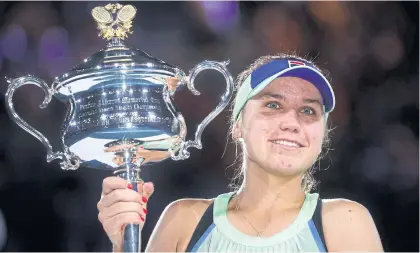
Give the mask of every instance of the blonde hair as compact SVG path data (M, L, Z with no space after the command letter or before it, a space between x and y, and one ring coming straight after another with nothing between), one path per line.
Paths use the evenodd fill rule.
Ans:
M282 53L277 55L269 55L263 56L257 59L246 69L239 74L234 82L236 83L235 92L237 91L245 79L255 70L261 66L272 61L281 59L285 59L298 60L306 63L311 64L328 79L330 79L330 75L326 70L322 70L311 61L313 60L306 59L293 54L286 54ZM237 156L237 159L242 157L241 166L235 169L235 173L230 186L233 190L237 190L239 188L244 176L245 164L245 157L243 152L242 143L234 137L234 133L235 125L242 120L235 120L233 114L230 121L230 127L229 132L236 146L236 150L240 146L242 154ZM302 187L305 192L309 192L316 187L317 183L313 175L315 171L315 165L306 170L302 178ZM326 123L326 128L323 141L321 154L314 163L321 160L327 153L329 149L330 141L330 132L331 132ZM234 105L235 101L233 100L231 104L231 110L233 110ZM238 164L238 160L235 160L234 164ZM242 115L238 116L242 118Z

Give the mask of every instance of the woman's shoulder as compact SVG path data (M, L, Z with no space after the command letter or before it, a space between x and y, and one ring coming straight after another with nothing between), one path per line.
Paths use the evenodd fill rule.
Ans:
M152 234L147 247L147 251L173 251L171 252L180 251L185 251L188 243L196 227L205 211L214 200L215 199L193 198L184 198L173 201L166 206L159 219Z
M172 202L166 207L166 211L177 215L178 216L188 215L191 220L191 215L194 214L201 216L196 218L200 218L207 208L211 205L210 204L214 202L215 198L208 199L202 198L181 198L183 199L179 199Z
M196 227L200 221L207 208L214 202L215 198L210 199L198 198L182 198L174 201L167 205L160 218L151 238L153 239L148 248L151 251L185 251ZM175 243L171 246L162 248L161 243L168 243L168 238L171 238L170 242Z
M323 207L323 214L325 215L340 217L345 217L349 215L353 216L355 215L359 216L363 216L370 215L369 211L365 206L360 203L359 202L348 199L342 198L335 198L333 199L322 199Z
M336 198L334 199L322 199L322 214L323 220L327 223L331 222L333 224L340 223L341 226L364 226L372 222L372 217L369 210L365 206L358 202L352 200L341 198Z
M324 231L329 250L338 251L343 249L348 250L373 250L380 251L382 250L380 238L374 221L369 210L362 204L352 200L341 198L334 199L322 199L322 215ZM354 249L352 245L353 245L360 245ZM346 238L346 240L342 240L342 238Z
M179 221L183 223L184 227L188 227L195 228L199 222L207 208L219 198L224 198L222 197L229 194L227 193L223 194L219 194L213 198L186 198L178 199L168 204L162 214L166 219L173 221Z
M172 202L167 206L165 211L170 212L179 216L188 215L191 220L191 215L195 215L195 218L199 220L209 206L217 200L215 199L220 199L229 198L233 192L228 192L226 193L222 193L218 195L213 198L184 198L176 200Z

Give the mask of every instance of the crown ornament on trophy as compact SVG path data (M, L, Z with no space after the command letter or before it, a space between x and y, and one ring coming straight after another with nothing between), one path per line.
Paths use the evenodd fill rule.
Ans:
M226 67L229 62L203 61L191 69L187 75L180 68L153 57L142 51L128 46L123 42L132 32L132 23L136 14L136 7L113 3L92 8L92 17L96 21L100 37L108 42L105 48L99 51L68 71L56 77L50 86L37 76L29 75L6 79L9 84L6 94L6 108L9 115L14 122L41 142L46 149L46 162L58 159L63 170L76 170L82 167L107 170L128 181L137 190L137 183L142 181L140 174L143 165L156 163L167 159L182 160L189 158L188 148L202 149L201 137L203 130L228 104L232 96L234 81ZM31 126L19 116L14 107L13 96L16 89L28 84L36 85L44 91L45 97L40 107L42 109L47 107L53 97L65 104L66 112L60 133L61 151L54 151L48 139L40 132ZM216 70L224 76L226 83L226 88L219 103L209 115L198 125L193 140L186 140L187 129L184 118L174 102L174 97L179 88L186 87L195 95L200 95L194 84L196 76L204 70ZM138 225L130 224L125 227L124 240L124 252L139 252L140 231Z
M132 21L136 14L136 8L131 5L111 4L107 4L109 5L95 7L92 11L92 15L98 25L100 32L99 36L105 39L110 40L113 38L125 39L128 35L134 33L131 31L132 25Z

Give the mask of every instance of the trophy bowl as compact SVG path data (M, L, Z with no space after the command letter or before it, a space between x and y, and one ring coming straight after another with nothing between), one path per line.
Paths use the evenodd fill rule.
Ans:
M92 15L98 26L100 36L107 41L106 48L97 52L67 72L55 78L51 86L36 76L28 75L12 79L6 78L9 84L6 94L6 108L13 121L40 141L47 150L47 162L59 159L62 170L77 170L82 165L89 168L110 170L116 175L134 183L141 181L140 173L142 165L162 161L166 159L179 160L187 159L189 155L188 148L202 149L201 136L204 129L228 104L232 96L234 81L226 67L229 62L204 61L198 64L186 74L182 70L159 59L155 58L140 50L129 47L123 41L131 33L132 21L137 13L133 5L122 5L117 3L93 8ZM39 108L47 107L53 96L66 105L66 115L60 131L62 151L54 151L47 138L16 114L13 103L13 93L20 87L29 84L36 85L44 91L46 97ZM222 74L226 81L226 88L218 105L198 126L193 140L186 140L187 129L184 118L174 103L174 96L179 87L185 86L195 95L201 95L195 88L194 80L201 71L209 69L216 70ZM138 225L132 224L126 227L124 251L138 252ZM137 184L133 184L135 191Z

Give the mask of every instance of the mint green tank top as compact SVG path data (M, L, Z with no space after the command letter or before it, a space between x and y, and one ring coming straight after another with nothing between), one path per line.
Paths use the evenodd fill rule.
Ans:
M191 252L257 252L266 253L289 252L325 252L325 246L312 219L318 202L318 193L307 193L301 209L297 217L292 224L282 231L270 237L256 237L244 234L234 227L229 221L227 217L227 210L228 204L234 192L221 194L215 198L213 209L213 222L201 236L192 249Z

